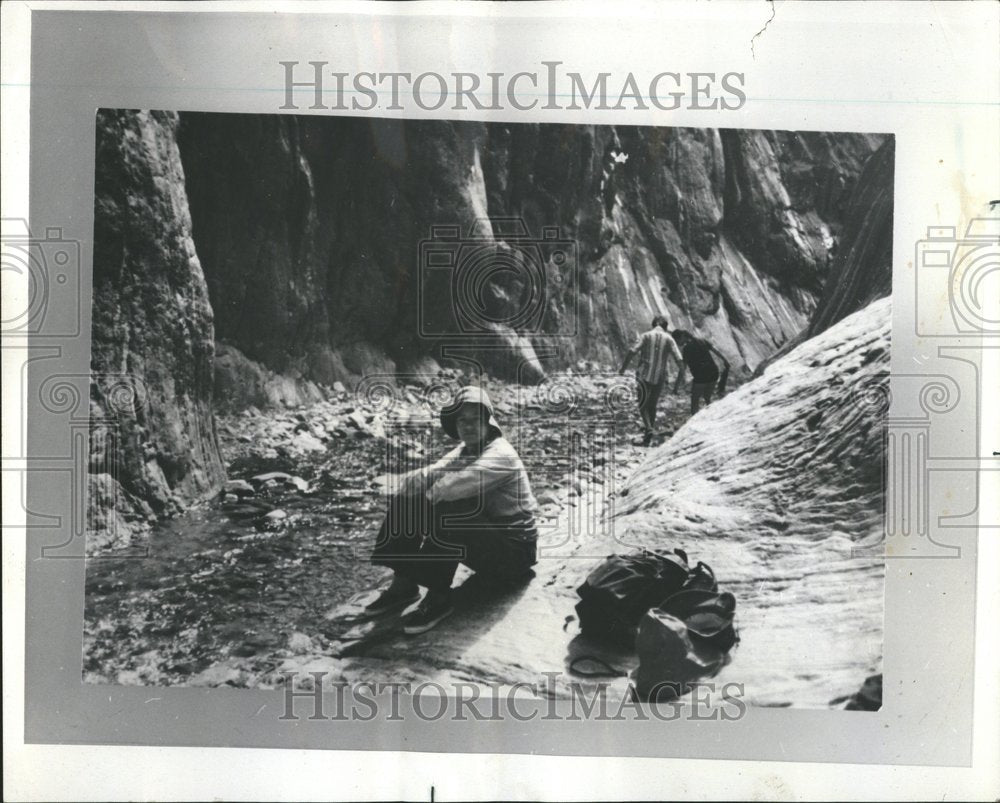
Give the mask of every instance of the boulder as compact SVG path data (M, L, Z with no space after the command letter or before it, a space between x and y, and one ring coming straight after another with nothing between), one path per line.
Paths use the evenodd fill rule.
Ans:
M314 648L313 640L306 634L299 632L295 632L289 637L288 648L294 655L303 655L312 652Z
M539 505L543 507L551 505L555 505L560 503L560 499L558 495L552 491L546 491L536 495L536 500Z
M300 477L291 475L287 473L275 471L276 472L269 472L255 476L250 481L262 487L267 486L272 487L278 484L282 484L288 487L294 488L303 493L308 492L310 487L309 482Z
M187 685L205 687L217 687L226 685L237 687L241 687L245 685L248 675L238 659L230 659L211 666L190 678Z
M347 415L346 421L350 426L358 430L365 431L368 429L367 421L364 413L358 410L354 410Z
M316 383L302 377L297 370L294 374L276 372L249 358L237 347L221 342L217 345L214 373L214 395L218 408L223 411L240 410L251 404L259 412L258 406L264 408L292 408L321 401L325 396Z
M859 690L844 701L843 710L878 711L882 707L883 680L881 674L868 676Z
M234 479L226 482L224 488L227 494L233 494L239 496L250 496L254 495L255 491L252 485L244 479Z
M433 384L439 380L441 372L441 367L433 357L426 355L422 355L401 367L400 377L408 382L421 385Z
M310 432L303 431L296 434L290 443L291 448L296 451L303 452L318 452L325 451L327 447L322 441Z

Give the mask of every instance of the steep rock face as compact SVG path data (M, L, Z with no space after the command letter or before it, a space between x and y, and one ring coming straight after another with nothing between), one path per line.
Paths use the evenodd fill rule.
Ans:
M393 372L417 356L419 243L434 223L452 223L467 231L476 218L475 196L465 189L476 128L469 127L400 121L184 114L180 139L199 255L203 262L216 318L217 336L273 372L297 365L308 378L328 384L374 372ZM433 302L423 307L434 313L443 303Z
M877 137L808 132L755 131L747 132L724 130L722 136L727 162L725 197L727 223L735 241L751 261L763 272L776 277L795 277L797 285L814 293L822 288L852 185L871 152L882 140Z
M847 315L864 307L874 300L891 294L892 276L892 230L893 218L894 138L890 136L866 162L846 205L845 223L823 292L807 326L757 366L753 375L758 376L772 363L811 337L823 331Z
M894 138L889 138L868 161L859 177L847 211L844 234L827 283L808 330L808 336L814 336L851 313L864 307L872 301L890 295L892 279L892 236L893 220Z
M197 245L216 316L217 337L274 372L295 368L314 382L350 381L373 370L403 370L457 331L481 335L463 344L492 371L513 378L518 365L528 366L528 379L583 358L613 364L655 313L668 313L674 322L710 337L730 356L738 374L746 374L806 325L822 286L853 182L881 137L868 135L551 125L526 125L183 113L180 138ZM453 281L455 270L430 264L427 253L457 253L456 263L484 254L504 268L482 283ZM548 226L571 245L540 242ZM516 218L524 225L482 224L486 218Z
M217 490L224 478L212 413L214 335L211 308L191 234L182 167L176 143L177 116L173 113L102 110L97 117L91 415L92 524L99 531L117 515L106 509L115 497L111 483L117 481L125 492L116 496L130 519L148 512L161 516ZM115 465L115 477L106 475L109 465Z

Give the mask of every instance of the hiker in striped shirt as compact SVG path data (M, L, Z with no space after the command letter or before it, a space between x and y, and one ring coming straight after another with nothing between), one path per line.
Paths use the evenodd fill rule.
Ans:
M634 356L639 356L636 374L638 389L638 405L644 433L641 445L649 445L654 435L657 404L664 384L668 378L668 361L672 356L680 371L683 366L683 359L677 344L668 332L670 322L663 316L658 315L653 318L652 328L639 336L625 358L620 371L623 375Z

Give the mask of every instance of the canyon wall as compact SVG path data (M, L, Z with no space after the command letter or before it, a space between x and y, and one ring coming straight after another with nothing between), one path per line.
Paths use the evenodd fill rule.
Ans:
M217 490L225 477L215 431L212 403L214 339L212 309L191 232L182 166L176 142L177 115L169 112L100 111L96 120L95 228L92 336L90 528L96 535L87 546L98 549L110 540L121 542L149 519L171 514Z
M865 161L885 138L873 135L396 120L183 113L179 136L196 243L216 317L216 337L265 370L325 384L354 382L365 373L403 371L462 334L462 348L495 373L529 380L582 359L614 365L656 312L711 339L729 356L737 376L745 376L809 323L848 213L849 198ZM479 262L501 268L482 282L464 269ZM451 254L452 266L430 264Z
M890 137L866 163L848 205L844 230L832 270L808 329L808 337L815 336L851 313L864 308L874 300L890 295L892 282L892 243L895 140Z
M892 287L892 241L895 139L889 137L867 161L850 196L847 206L844 226L822 294L807 326L756 367L754 377L759 376L774 362L808 339L817 335L848 315L865 307L873 301L890 295Z

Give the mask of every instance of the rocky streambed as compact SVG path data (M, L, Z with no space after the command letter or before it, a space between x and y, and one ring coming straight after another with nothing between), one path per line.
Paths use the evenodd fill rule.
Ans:
M449 369L408 385L362 385L355 394L336 388L327 400L294 409L250 410L217 416L217 428L230 479L217 499L160 524L124 551L92 552L87 568L84 675L87 681L175 685L271 686L281 682L280 671L292 656L321 654L331 645L324 634L326 612L356 593L379 585L387 571L369 565L366 557L386 506L378 478L433 460L455 444L440 431L436 411L468 377ZM540 386L523 387L488 378L478 380L487 387L508 437L523 457L541 508L539 518L544 542L555 548L565 539L570 518L593 531L607 514L606 506L640 459L632 379L583 362L576 370L554 375ZM687 398L666 395L661 402L662 440L686 418Z

